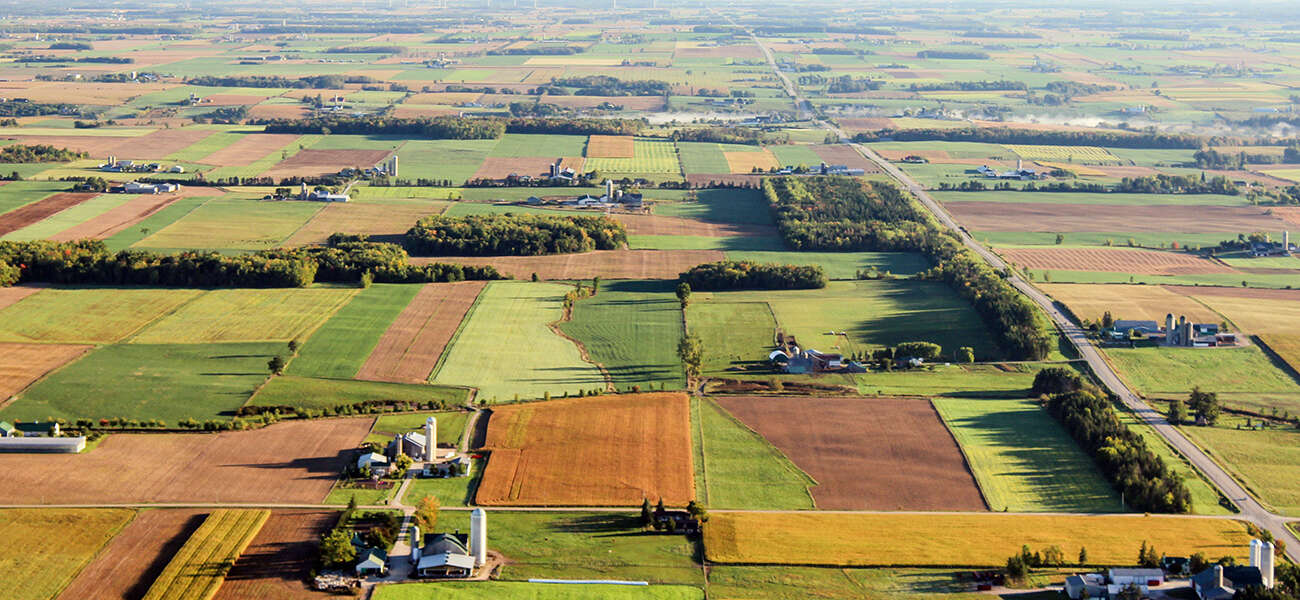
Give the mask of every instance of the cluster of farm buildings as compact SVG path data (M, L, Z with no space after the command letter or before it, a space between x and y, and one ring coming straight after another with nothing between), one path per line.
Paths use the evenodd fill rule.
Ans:
M86 441L85 436L65 436L58 422L12 422L0 421L0 452L35 453L78 453L85 449Z
M1218 323L1193 323L1184 316L1180 316L1176 321L1172 314L1167 314L1163 328L1153 320L1117 320L1110 330L1111 339L1126 340L1138 335L1157 342L1164 346L1175 347L1204 347L1235 346L1238 342L1237 334L1223 331Z
M1245 566L1214 564L1197 573L1190 573L1191 561L1185 557L1163 557L1159 568L1114 568L1105 573L1076 574L1066 578L1064 593L1072 600L1106 600L1120 597L1125 590L1136 590L1145 598L1154 587L1171 592L1166 586L1169 577L1188 577L1192 591L1199 600L1231 600L1238 591L1251 587L1271 589L1275 586L1275 549L1272 543L1256 539L1250 541L1249 563Z

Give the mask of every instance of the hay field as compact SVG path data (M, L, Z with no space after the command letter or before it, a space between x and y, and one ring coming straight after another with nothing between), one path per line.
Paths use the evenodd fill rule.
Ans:
M638 139L634 143L634 156L630 158L606 158L588 157L585 163L585 169L606 173L671 174L680 174L681 170L676 153L674 141Z
M1197 322L1209 322L1218 323L1223 317L1197 300L1169 288L1155 286L1133 285L1044 284L1039 284L1040 289L1069 308L1077 318L1099 321L1108 310L1115 319L1138 320L1155 320L1163 326L1166 314L1183 315Z
M539 398L548 392L554 396L605 387L605 379L595 367L583 359L576 345L554 333L549 326L563 317L562 297L572 286L557 284L517 282L491 282L482 292L452 341L450 349L432 378L432 383L479 388L478 400L505 401L515 398Z
M686 382L681 362L675 351L683 333L682 314L678 299L674 296L675 283L670 281L614 281L602 282L599 294L578 302L573 309L571 320L560 325L561 331L583 344L592 361L604 367L615 389L626 391L636 385L645 390L684 389Z
M1116 162L1121 159L1104 148L1091 146L1018 145L1012 145L1008 144L1003 146L1023 159L1036 161L1040 160L1067 163L1079 162L1086 163L1099 163Z
M728 164L730 173L737 174L751 173L756 169L765 172L772 168L778 168L782 165L769 150L763 148L755 152L745 151L738 152L724 151L723 153Z
M48 289L30 296L0 311L0 342L76 343L101 343L118 341L203 293L196 290L123 288L88 288L84 289Z
M218 509L212 512L165 568L144 596L144 600L209 600L221 586L227 573L270 516L270 510L244 510Z
M324 244L330 235L337 232L362 234L389 239L394 239L406 232L422 217L441 213L446 207L445 203L435 202L416 204L357 204L345 203L328 204L309 221L283 243L287 246L318 245Z
M1130 566L1143 541L1167 555L1187 556L1201 551L1208 556L1233 556L1242 561L1250 538L1243 523L1231 520L1188 517L1125 515L1107 516L1050 516L987 514L799 514L715 513L704 527L705 554L709 561L724 563L825 565L830 566L867 566L1002 567L1008 557L1019 552L1023 544L1036 551L1057 544L1069 557L1086 546L1091 564Z
M625 158L629 159L634 157L634 138L630 136L598 135L591 135L588 139L585 154L589 158Z
M226 249L263 250L279 246L324 208L321 202L267 201L222 197L209 200L163 228L135 243L134 247L173 249L177 248L196 249Z
M475 498L477 504L533 506L637 506L646 498L681 507L694 497L692 455L688 397L682 393L651 393L556 400L494 408L489 421L485 447L492 452Z
M160 320L132 339L132 343L159 344L270 341L287 341L302 337L312 331L352 298L357 290L341 289L223 289L208 292Z
M358 292L311 335L288 366L286 374L307 377L351 378L355 376L385 331L408 305L420 289L418 286L395 284L375 284Z
M1185 253L1149 250L1116 248L1002 248L997 251L1008 261L1023 268L1038 270L1062 270L1112 272L1151 275L1194 275L1198 274L1237 273L1234 269L1215 261L1195 255Z
M56 596L135 515L135 511L119 509L0 509L0 531L4 532L5 542L0 548L0 581L4 582L6 600L47 600Z
M410 301L391 319L381 335L377 329L375 343L355 374L360 379L391 382L418 383L427 382L435 367L485 286L483 281L423 285L414 289Z
M63 211L70 209L97 196L97 194L83 193L56 193L45 198L11 210L0 215L0 235L7 236L40 222Z
M1180 428L1202 447L1207 448L1250 490L1275 510L1292 517L1300 516L1300 432L1281 428L1265 430L1235 429L1240 422L1235 419L1225 419L1216 427L1187 426Z
M460 582L450 581L435 583L411 583L379 586L374 593L374 600L511 600L519 599L538 600L703 600L704 594L700 588L686 585L665 585L635 586L602 584L582 585L560 585L541 583L498 581L482 582Z

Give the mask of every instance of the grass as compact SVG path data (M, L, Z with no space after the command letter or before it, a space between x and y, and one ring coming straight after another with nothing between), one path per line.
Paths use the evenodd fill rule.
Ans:
M339 309L305 342L287 369L288 374L309 377L349 378L355 376L365 362L385 331L421 289L419 285L375 284L355 294L348 303Z
M584 155L587 139L587 135L533 134L505 134L492 149L488 156L509 158L528 157L580 157Z
M760 435L746 427L711 400L692 399L692 422L698 454L696 488L703 502L711 508L766 510L815 509L809 488L817 483L791 462L787 457Z
M692 219L710 222L761 225L774 225L768 204L761 194L754 190L736 189L696 190L695 199L676 202L660 202L654 206L654 215Z
M538 398L548 392L555 396L603 387L605 379L594 366L584 361L573 343L555 334L548 326L562 317L562 297L571 287L562 284L511 282L492 282L485 288L463 323L432 380L439 384L479 387L478 399L492 401L505 401L517 396L521 398Z
M1025 544L1035 551L1056 545L1069 557L1086 546L1091 565L1129 566L1143 541L1165 554L1184 557L1202 551L1208 556L1233 556L1242 561L1250 537L1243 523L1232 520L1140 515L1088 516L973 514L830 514L714 513L705 525L705 554L708 560L721 563L826 565L831 566L921 566L1000 567Z
M1024 159L1068 162L1097 163L1105 163L1118 162L1119 158L1104 148L1089 146L1020 145L1006 144L1004 147Z
M920 369L900 371L875 371L855 376L860 393L885 396L906 395L964 398L1004 398L1028 395L1038 368L1028 365L1001 366L977 364L972 365L933 365Z
M782 252L760 251L732 251L727 253L728 260L748 260L761 263L772 263L802 265L820 265L830 279L855 279L860 271L875 271L904 277L913 275L930 267L929 261L922 254L903 252Z
M687 174L725 174L730 173L730 168L725 155L717 143L693 142L678 142L679 156L683 171Z
M70 186L63 182L16 181L0 186L0 214L5 213L40 200L59 192L67 191Z
M1265 429L1236 429L1243 424L1240 419L1223 417L1215 427L1183 426L1182 431L1229 469L1252 493L1281 513L1293 517L1300 516L1300 429L1283 426ZM1254 424L1258 427L1259 420L1253 418Z
M141 241L151 233L165 228L196 209L211 198L203 196L187 196L179 199L134 225L122 230L103 241L110 251L117 252L125 249Z
M324 501L325 505L347 505L354 497L358 505L380 505L387 504L392 496L398 488L397 482L390 489L370 489L345 487L344 482L336 482Z
M481 459L472 459L469 476L462 477L434 478L421 478L413 480L408 488L404 497L405 503L409 505L418 505L419 501L427 496L432 496L438 499L441 505L454 506L470 506L482 477L485 461Z
M70 228L78 225L125 203L131 197L121 194L102 194L75 206L65 209L38 222L9 233L0 238L7 241L28 241L48 238Z
M770 308L765 302L738 302L696 303L692 302L686 312L687 326L690 332L700 337L706 350L702 367L706 374L719 374L729 368L756 364L767 359L768 352L775 346L774 333L777 326Z
M787 249L779 236L730 236L720 237L677 235L628 235L628 244L631 249L680 250L717 250L730 252L741 251L783 252Z
M932 402L962 449L992 511L1031 512L1121 512L1125 510L1118 496L1097 471L1090 458L1082 453L1075 442L1036 402L1026 399L970 399L940 398Z
M970 582L956 578L951 570L919 569L856 569L811 567L731 566L710 566L707 590L709 597L773 600L805 600L809 598L860 598L870 600L905 598L909 600L987 600L1000 597L982 593L970 592ZM1033 599L1013 592L1001 598Z
M145 595L143 600L206 600L217 592L235 561L251 542L270 515L270 510L239 510L217 509L210 514L163 570Z
M199 344L152 345L148 344L119 344L102 347L37 382L0 413L4 419L43 420L51 417L72 420L80 418L162 419L170 426L187 417L202 420L229 419L267 378L267 362L280 348L279 344L255 343Z
M94 343L115 342L128 336L162 315L171 311L198 296L200 292L191 290L125 288L83 288L79 289L45 289L0 311L0 341L11 342L74 343Z
M261 250L278 246L306 223L322 209L322 203L291 201L267 201L224 197L211 199L171 224L159 230L134 245L138 247L161 248Z
M315 289L224 289L211 291L170 314L137 335L131 342L138 343L197 343L263 341L287 341L300 338L312 331L354 295L355 289Z
M682 314L675 293L675 281L616 281L602 283L599 294L576 303L571 320L560 325L561 331L583 344L592 360L604 367L616 389L625 391L636 385L645 390L658 389L683 389L686 383L681 363L675 351L682 334Z
M230 145L242 138L245 134L241 133L218 131L180 150L168 155L167 159L171 161L200 162L206 157Z
M678 161L675 144L671 141L644 139L639 138L634 141L634 156L630 158L587 158L584 169L588 171L594 170L603 173L681 174L681 167ZM730 173L729 169L719 173Z
M399 177L403 179L448 179L458 184L468 180L477 170L498 144L498 140L411 140L402 145L397 154L399 161Z
M704 598L703 590L693 587L681 586L573 585L495 581L491 582L446 582L427 584L417 583L380 586L374 595L375 600L430 600L434 599L457 600L626 600L691 600Z
M437 429L436 435L438 445L457 445L464 436L467 423L472 413L467 411L447 411L443 412L431 412L392 414L378 417L366 441L388 441L398 434L415 431L422 433L427 417L435 417Z
M1219 492L1201 477L1198 470L1189 463L1186 458L1179 454L1151 427L1140 421L1138 417L1117 403L1116 407L1121 421L1132 430L1142 436L1150 450L1163 460L1171 470L1181 476L1191 495L1192 512L1196 514L1209 515L1228 515L1236 512L1235 508L1230 509L1224 503Z
M1160 347L1114 348L1106 349L1106 354L1130 383L1147 395L1184 396L1196 385L1207 391L1224 393L1227 400L1236 392L1247 391L1253 393L1300 393L1300 387L1287 373L1276 367L1259 347L1250 346L1238 348L1170 348Z
M0 550L0 580L5 582L5 596L10 600L45 600L56 597L119 531L134 518L135 511L122 509L0 509L0 531L4 532L6 542Z
M775 156L782 167L787 166L798 166L803 165L811 167L817 166L824 161L811 147L799 145L780 145L767 147Z
M296 408L320 409L366 402L402 402L418 405L433 402L449 405L462 404L468 400L468 389L434 385L389 383L346 379L310 378L286 375L272 378L246 403L250 406L290 406Z

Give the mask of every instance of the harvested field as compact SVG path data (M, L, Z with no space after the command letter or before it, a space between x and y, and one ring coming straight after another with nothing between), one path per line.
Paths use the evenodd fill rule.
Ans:
M0 215L0 236L8 234L43 220L59 212L82 203L96 196L92 193L59 193Z
M1152 320L1163 324L1166 314L1184 315L1197 322L1219 322L1223 318L1212 310L1184 294L1166 287L1138 285L1042 284L1038 284L1040 288L1050 296L1066 305L1078 318L1099 321L1108 310L1115 319L1138 320Z
M48 600L56 596L131 520L136 512L124 509L0 509L0 531L4 532L5 543L0 546L0 581L5 584L4 600Z
M770 237L778 235L776 227L770 226L730 223L714 223L678 217L649 215L615 214L613 217L625 225L628 235L655 235L719 237L748 236Z
M388 150L313 150L309 149L300 151L261 175L278 179L296 176L316 176L334 173L344 168L355 167L367 168L373 166L389 156L392 152Z
M249 134L241 137L232 143L202 158L198 162L221 167L232 166L248 166L271 153L287 146L299 138L297 134ZM368 164L360 166L371 166Z
M45 144L76 151L87 152L93 158L105 158L110 155L116 154L119 149L133 146L139 137L98 136L82 135L14 135L5 135L5 139L15 139L25 144Z
M113 150L122 154L123 158L154 159L161 159L173 153L183 149L213 134L215 130L190 127L178 127L172 128L160 129L146 135L131 139Z
M956 443L929 401L921 400L837 398L753 397L719 398L719 404L782 451L797 466L818 482L811 490L817 508L831 510L881 510L980 511L987 507Z
M756 168L761 171L767 171L772 168L777 168L781 166L775 156L765 148L757 152L723 152L732 173L744 174L754 172Z
M845 165L851 168L862 168L869 174L879 172L879 168L872 162L860 154L853 147L846 144L820 145L812 146L813 151L828 164L835 165Z
M449 257L411 258L413 264L422 264L438 262L480 266L491 265L503 273L518 279L527 279L535 272L541 279L550 280L587 279L596 276L608 279L675 279L683 272L699 264L724 260L725 253L714 250L612 250L574 254L518 257Z
M1005 259L1022 267L1033 269L1116 272L1123 273L1153 275L1186 275L1216 273L1235 273L1234 269L1215 261L1184 253L1148 250L1111 248L1004 248L998 250Z
M425 383L472 305L485 285L483 281L443 284L426 284L387 329L357 374L357 379L407 383Z
M591 135L588 139L585 153L587 157L610 158L634 158L634 136Z
M368 434L374 420L369 417L283 422L257 430L223 432L215 434L112 434L91 452L78 455L0 455L0 470L6 473L6 486L0 486L0 504L87 504L201 502L248 503L319 503L325 498L352 452Z
M267 96L256 95L216 94L203 97L202 102L203 105L221 106L231 106L252 105L257 104L265 100Z
M284 244L291 247L313 244L324 244L330 235L337 232L366 234L373 238L385 238L394 239L409 230L417 220L425 216L441 213L446 208L444 203L430 203L417 205L399 204L372 204L332 203L326 205L310 221L291 236Z
M1195 286L1161 286L1167 289L1184 295L1200 297L1221 297L1269 300L1283 300L1300 301L1300 290L1221 287Z
M875 131L891 128L892 124L890 120L886 118L846 118L842 119L836 119L840 126L846 130L852 132Z
M556 157L487 157L473 174L472 179L504 179L511 174L535 176L548 175L550 166L556 162Z
M214 600L311 600L321 598L321 594L310 589L306 583L317 557L319 540L339 519L338 511L301 511L274 511L257 536L235 563L217 594Z
M969 229L981 231L1020 231L1065 232L1109 231L1152 233L1237 233L1245 231L1282 231L1288 228L1287 222L1260 207L1203 205L1191 208L1173 205L1125 206L1119 211L1115 207L1091 204L1017 203L972 201L948 204L946 209Z
M93 347L88 345L31 344L20 343L0 343L0 405L4 404L6 400L25 389L45 374L77 358Z
M156 509L142 511L128 524L59 596L59 600L140 600L171 558L177 553L202 522L207 513L201 510L183 509Z
M82 239L105 239L165 208L180 198L180 194L145 195L141 194L122 204L80 224L64 230L48 238L55 241L70 241Z
M130 341L142 344L170 344L281 340L286 341L302 337L315 329L352 298L356 290L338 289L282 289L219 289L210 291L158 320Z
M216 509L206 517L203 523L167 565L144 596L144 600L209 600L223 584L225 575L258 533L270 515L270 510Z
M279 118L288 119L297 119L304 118L310 115L311 111L306 105L296 104L259 104L249 109L248 117L254 119L275 119Z
M485 447L493 450L475 498L477 504L536 506L637 506L644 498L661 499L668 505L682 506L694 498L692 455L688 397L683 393L653 393L566 399L494 408L489 421Z

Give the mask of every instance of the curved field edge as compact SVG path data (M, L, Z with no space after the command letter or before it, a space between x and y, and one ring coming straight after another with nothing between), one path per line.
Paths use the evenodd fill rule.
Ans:
M810 489L817 481L800 469L783 453L759 434L745 425L712 400L693 398L692 414L695 419L701 467L696 469L697 489L702 491L709 507L726 509L809 510L816 508Z

